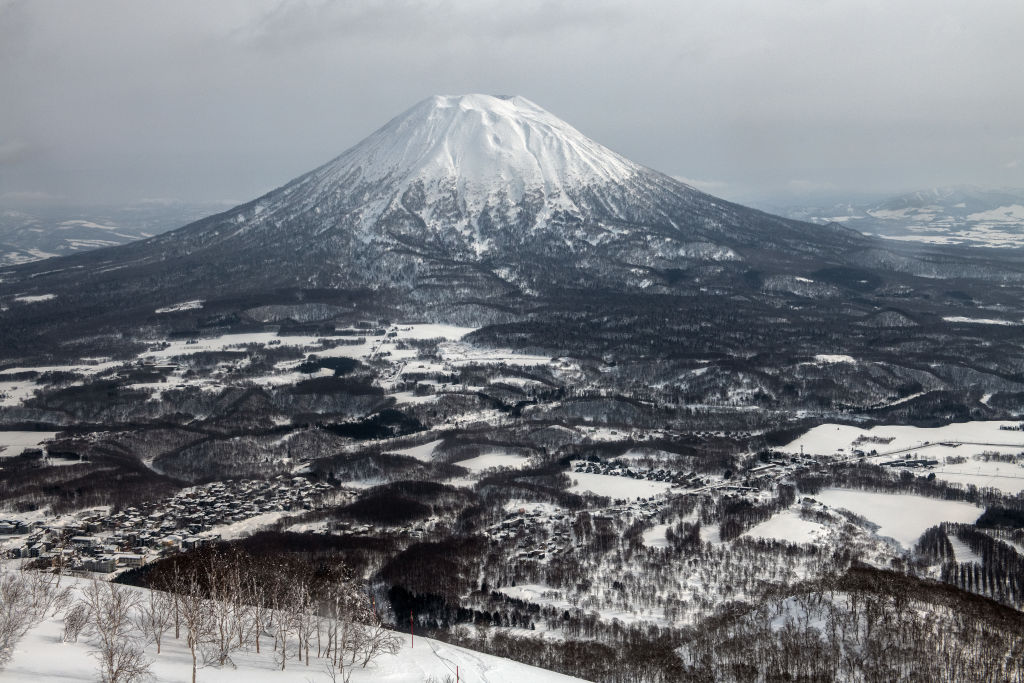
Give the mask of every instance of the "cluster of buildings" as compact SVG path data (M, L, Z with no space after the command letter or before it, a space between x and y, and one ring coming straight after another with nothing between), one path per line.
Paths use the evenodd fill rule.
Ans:
M702 479L694 472L683 472L664 469L647 469L627 467L617 463L609 463L589 460L576 462L573 468L573 472L584 473L601 474L611 476L621 476L636 479L663 482L687 488L696 488L705 486L707 482Z
M137 567L158 556L196 548L221 539L218 529L263 515L272 520L275 512L281 515L315 509L336 492L336 488L326 483L314 483L302 477L293 478L282 475L274 479L218 482L182 490L171 498L136 508L132 507L110 513L92 510L79 513L72 519L26 522L0 519L0 532L10 540L0 542L8 557L40 559L70 570L110 573L125 568Z

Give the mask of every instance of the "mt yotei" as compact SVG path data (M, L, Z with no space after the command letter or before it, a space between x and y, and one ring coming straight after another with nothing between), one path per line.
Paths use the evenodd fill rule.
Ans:
M708 345L720 354L724 331L738 339L736 352L749 353L752 342L776 348L759 321L792 322L771 313L781 308L803 309L800 320L826 320L843 329L867 316L905 320L905 304L946 278L981 277L1019 283L1021 265L998 254L905 245L868 236L836 224L819 225L783 218L718 199L611 151L524 97L432 96L409 109L330 162L251 202L144 241L0 270L0 304L7 334L0 332L0 346L30 354L61 340L156 326L164 333L221 329L256 320L246 312L258 306L326 304L356 320L373 318L435 321L477 326L535 318L548 325L555 310L573 319L581 305L604 307L594 314L604 323L647 312L651 346L666 344L664 307L687 345L706 332ZM918 315L943 302L944 294L935 291L914 304ZM984 289L994 305L1013 305L1012 292ZM552 339L546 331L516 342L529 346ZM700 331L685 321L704 320ZM181 303L206 301L201 309ZM816 335L821 323L814 323L807 334ZM934 320L949 314L941 305ZM807 306L824 308L811 316ZM795 345L791 329L783 337ZM622 307L612 316L607 306Z
M649 256L669 260L687 256L730 261L740 257L730 249L756 236L737 230L751 220L750 211L719 201L677 181L628 160L597 143L525 98L468 95L434 97L419 103L328 164L241 208L207 238L209 245L265 240L285 245L301 238L303 248L315 247L335 256L363 260L378 250L390 252L419 251L426 261L435 249L447 257L485 263L538 238L549 241L542 246L584 254L595 250L613 253L623 240L640 245ZM762 216L761 233L784 231L787 222ZM365 278L369 273L334 274L333 278Z
M118 281L140 276L161 278L163 291L175 298L190 289L240 292L282 287L347 287L392 288L407 292L440 286L450 293L523 293L566 284L591 285L595 280L616 288L648 287L659 282L658 272L709 263L739 263L765 249L776 250L780 264L795 255L812 255L870 248L871 242L852 231L783 219L722 201L614 153L524 97L434 96L417 104L329 163L251 202L173 232L119 249L84 255L76 261L76 281L116 266ZM55 270L51 265L34 269L36 273Z

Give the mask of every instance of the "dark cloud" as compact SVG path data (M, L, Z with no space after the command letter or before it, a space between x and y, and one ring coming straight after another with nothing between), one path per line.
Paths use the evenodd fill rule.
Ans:
M194 200L252 197L332 157L423 97L438 93L482 92L523 94L625 156L673 175L707 179L706 188L740 199L802 193L908 189L939 184L1024 185L1024 135L1024 91L1018 86L1024 46L1017 33L1024 22L1024 2L996 0L980 3L907 0L896 4L876 1L736 0L725 2L498 2L493 0L361 2L161 2L100 0L88 2L0 2L0 158L13 157L0 174L0 197L35 192L86 200L129 201L146 196L174 196Z

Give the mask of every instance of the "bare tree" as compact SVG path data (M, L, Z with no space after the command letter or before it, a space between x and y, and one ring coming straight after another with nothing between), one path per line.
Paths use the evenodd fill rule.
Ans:
M267 625L271 618L272 612L266 590L256 576L252 575L246 578L246 600L249 604L248 615L251 623L246 633L250 635L255 643L256 653L260 654L260 637L266 631Z
M214 621L211 614L209 602L195 572L182 572L177 575L176 597L177 611L181 627L185 629L186 641L192 660L192 683L195 683L199 657L203 648L209 641L214 628Z
M50 612L64 609L70 599L70 590L66 588L61 589L53 577L41 573L24 571L0 573L0 669L9 661L17 644L32 627L43 621Z
M110 652L105 654L106 658L105 668L101 669L101 683L134 683L140 681L147 680L151 675L150 667L152 662L146 657L143 649L132 639L120 639L113 642Z
M148 641L154 643L157 648L157 655L161 654L161 647L164 634L169 630L175 618L175 598L162 591L150 590L147 599L140 601L135 620L136 625Z
M367 622L362 625L359 653L362 669L381 654L389 654L394 655L398 653L401 647L401 641L395 632L385 627L376 615L369 614Z
M0 579L0 667L6 665L12 656L14 648L21 639L34 624L31 607L31 601L27 586L23 582L18 574L12 573L5 573Z
M317 626L316 607L309 585L300 582L296 590L296 602L294 612L294 621L298 643L299 657L300 661L304 653L306 667L310 664L309 656L310 642L313 631Z
M153 587L166 593L172 601L172 606L174 629L174 639L180 639L181 620L180 609L180 599L178 591L186 582L182 571L178 563L174 563L171 568L170 572L162 572L158 574L154 583Z
M89 615L88 611L83 603L76 603L66 611L64 618L64 631L63 638L64 642L76 642L79 636L88 623Z
M280 651L276 653L277 660L280 664L281 670L285 670L288 656L287 644L289 636L296 631L298 616L298 587L293 585L279 597L274 616L276 638L280 643Z
M332 683L349 683L354 669L348 668L338 665L332 658L328 657L323 664L323 669L325 674Z
M83 590L82 603L87 611L90 631L95 639L96 648L92 653L99 663L99 678L102 683L134 683L148 676L150 663L145 657L143 649L137 641L132 617L141 600L138 591L116 584L94 581Z
M29 592L32 615L38 621L43 621L48 613L63 611L72 603L72 593L69 587L60 588L60 576L32 571L22 571L19 576Z
M243 607L241 603L241 593L240 562L237 557L214 550L203 557L202 569L209 598L208 605L212 628L207 653L212 663L222 666L230 662L230 653L241 646L244 639L238 636L239 631L244 629L244 620L240 618Z

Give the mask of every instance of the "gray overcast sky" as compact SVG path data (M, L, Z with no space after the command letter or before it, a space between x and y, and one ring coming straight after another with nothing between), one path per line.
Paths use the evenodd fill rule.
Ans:
M1024 187L1024 0L864 0L723 0L656 2L543 2L519 1L263 2L223 0L198 2L0 0L0 206L23 200L129 202L144 198L177 198L190 201L248 200L333 157L425 96L471 92L524 95L610 148L638 162L689 180L713 193L739 200L896 191L951 184Z

